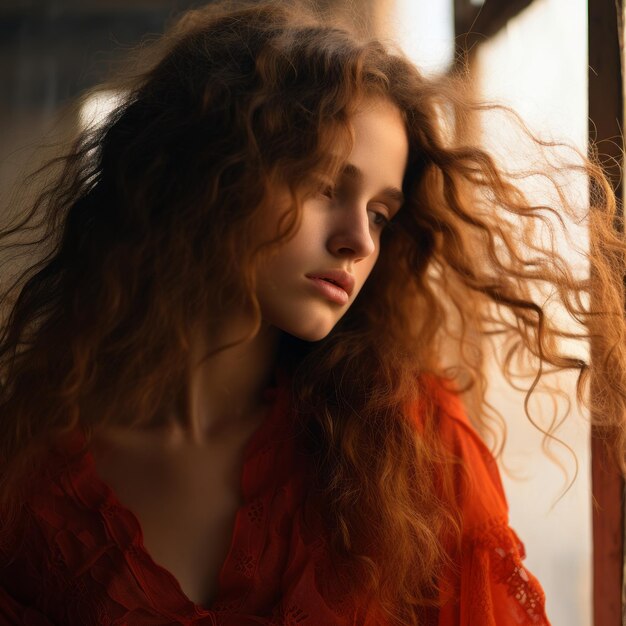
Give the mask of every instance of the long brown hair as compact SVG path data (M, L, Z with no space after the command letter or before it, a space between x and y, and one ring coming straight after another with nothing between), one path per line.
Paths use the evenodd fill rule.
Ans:
M155 419L184 388L191 329L200 318L218 324L223 307L237 301L261 317L254 289L254 266L296 230L303 199L337 174L350 150L350 117L364 97L384 97L400 109L409 139L409 161L403 185L406 202L383 236L379 261L355 303L326 339L311 345L285 338L281 359L293 366L294 416L306 426L334 553L347 558L353 573L347 581L372 595L395 623L418 624L419 608L435 603L438 574L446 559L442 538L458 535L458 516L437 494L434 476L444 476L449 459L437 441L433 380L457 377L456 388L477 387L483 397L482 350L473 338L499 332L510 339L506 363L529 354L540 362L528 394L546 370L579 370L578 391L583 399L591 363L563 352L559 339L573 334L550 319L531 285L550 285L570 314L582 323L576 336L593 340L597 398L603 401L595 426L609 434L614 454L624 469L626 385L623 282L626 261L614 196L598 165L588 162L578 166L592 182L594 193L588 216L593 245L588 255L593 280L577 278L552 245L541 246L524 225L544 220L546 207L533 205L484 150L457 140L442 125L446 115L462 126L480 109L455 78L426 79L401 53L388 51L377 39L363 39L309 11L275 2L226 3L187 13L162 39L142 49L126 78L115 83L125 96L103 126L85 131L57 163L63 170L26 215L1 233L8 249L12 235L26 232L33 223L46 228L33 244L46 253L5 290L6 317L0 337L0 448L3 465L2 498L8 512L17 490L14 478L31 462L38 445L81 424L89 433L96 424L134 424ZM292 195L293 211L277 240L254 246L257 223L281 186ZM456 371L445 368L441 355L450 346L457 346ZM417 429L409 413L419 403L423 428ZM561 193L558 215L574 211ZM558 177L543 172L558 192Z

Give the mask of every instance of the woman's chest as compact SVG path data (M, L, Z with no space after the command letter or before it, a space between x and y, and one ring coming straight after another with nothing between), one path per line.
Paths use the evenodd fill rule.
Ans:
M98 475L113 491L122 504L134 514L142 529L145 549L156 563L170 572L178 582L186 596L197 604L208 606L216 596L219 573L230 548L236 513L241 505L240 479L243 462L241 446L226 442L200 449L192 447L167 452L149 447L109 447L93 454Z

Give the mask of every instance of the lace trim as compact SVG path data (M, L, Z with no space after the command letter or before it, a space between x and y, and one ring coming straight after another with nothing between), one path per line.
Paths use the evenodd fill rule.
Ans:
M522 619L531 624L548 625L545 615L545 594L535 577L523 566L522 561L526 557L524 545L505 521L501 520L484 527L479 533L474 534L472 543L475 549L484 550L488 556L490 577L492 581L505 587L507 595L515 601L519 610L515 616L519 623L523 623Z

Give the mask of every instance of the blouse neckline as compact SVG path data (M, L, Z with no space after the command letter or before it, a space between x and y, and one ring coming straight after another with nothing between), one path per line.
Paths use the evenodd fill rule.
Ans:
M250 466L256 456L271 451L281 437L276 437L281 431L284 436L286 424L278 424L287 414L288 395L284 377L276 386L265 390L264 397L268 404L265 415L244 446L239 484L241 498L235 516L228 552L220 567L215 597L208 607L191 600L183 590L178 579L170 570L156 562L145 546L143 530L135 513L121 501L111 486L97 472L94 456L89 448L84 430L80 425L68 439L68 445L63 446L63 455L80 454L75 470L78 481L72 481L77 495L87 506L94 507L114 540L134 562L140 561L142 570L158 574L163 587L173 591L177 597L159 596L155 600L162 606L166 600L173 615L187 614L194 617L211 616L216 610L216 606L224 592L223 581L227 578L226 571L235 551L237 539L237 529L243 526L244 510L260 487L259 481L270 482L275 478L271 472L260 473ZM65 467L66 471L72 472L73 463Z

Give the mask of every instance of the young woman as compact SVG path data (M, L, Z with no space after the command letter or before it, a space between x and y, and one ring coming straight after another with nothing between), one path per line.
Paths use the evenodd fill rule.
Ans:
M595 394L606 406L596 426L610 434L614 453L623 460L626 387L623 302L624 243L616 233L615 200L598 167L583 166L596 191L590 217L592 282L577 279L554 250L533 241L530 225L545 218L545 207L533 207L486 153L452 138L476 109L452 79L428 81L403 56L279 2L246 5L217 4L188 14L163 38L142 52L130 78L118 84L124 100L104 125L84 133L61 161L62 172L25 217L2 231L6 251L21 246L31 230L45 228L35 244L40 256L5 293L5 317L0 338L0 412L2 532L0 543L0 620L3 624L404 625L547 625L542 589L522 563L524 548L508 525L506 504L495 461L470 423L458 397L465 388L481 389L480 337L497 331L511 339L509 360L533 356L538 371L578 369L581 396L590 364L562 352L560 337L594 338ZM563 329L546 317L535 283L547 284L582 325L579 332Z

